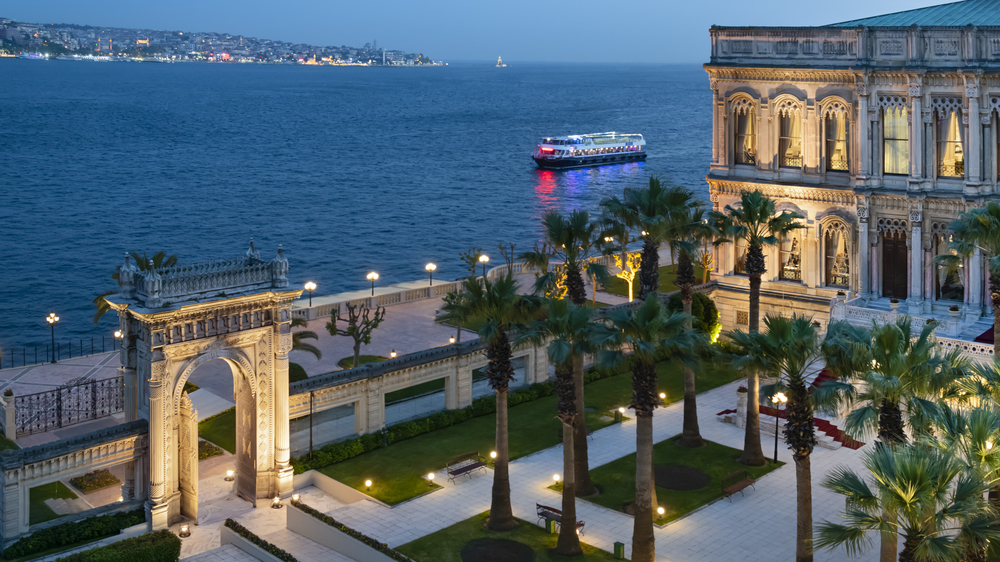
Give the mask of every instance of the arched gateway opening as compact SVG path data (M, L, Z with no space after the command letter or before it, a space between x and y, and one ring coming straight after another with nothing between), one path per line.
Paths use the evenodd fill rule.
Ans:
M140 271L126 258L120 272L120 294L106 298L118 313L123 339L121 356L125 385L127 419L149 420L149 499L146 504L147 515L156 530L185 518L198 522L198 437L197 414L183 386L198 367L217 359L223 360L232 371L236 413L236 493L251 502L291 492L292 472L289 459L288 394L288 352L292 349L290 305L302 292L287 290L288 263L280 247L274 260L262 261L252 242L244 256L231 260Z

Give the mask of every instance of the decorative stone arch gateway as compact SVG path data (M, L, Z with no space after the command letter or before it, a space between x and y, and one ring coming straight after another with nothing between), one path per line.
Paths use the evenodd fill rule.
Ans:
M149 497L145 507L153 529L161 529L185 517L197 522L198 475L197 414L182 387L197 367L215 359L223 359L232 369L236 401L237 431L236 493L256 505L257 500L291 492L293 471L290 463L288 401L288 354L292 346L290 327L292 302L301 295L301 290L287 290L288 262L280 248L272 261L262 261L252 242L244 256L229 260L141 271L126 259L120 270L120 292L106 299L118 313L123 339L120 353L126 389L126 418L149 420Z

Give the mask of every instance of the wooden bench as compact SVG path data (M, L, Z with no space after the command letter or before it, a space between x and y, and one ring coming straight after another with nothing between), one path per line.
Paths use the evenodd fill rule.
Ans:
M448 461L446 468L449 480L454 484L456 479L460 476L465 475L471 477L473 471L481 469L485 472L487 465L484 459L476 452L457 457Z
M561 510L551 507L542 505L536 503L536 512L539 524L545 519L551 519L557 522L561 527L562 523L562 514ZM585 521L576 521L576 528L581 535L584 534Z
M737 492L743 495L743 490L747 487L754 487L755 479L748 474L746 470L737 470L722 479L721 484L723 495L731 502L731 496Z

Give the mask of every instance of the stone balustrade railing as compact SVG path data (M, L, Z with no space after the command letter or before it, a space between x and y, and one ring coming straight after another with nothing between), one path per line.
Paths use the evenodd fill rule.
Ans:
M864 63L870 64L876 61L896 64L913 63L919 66L977 66L1000 59L1000 29L993 28L953 27L920 28L916 26L891 28L858 26L849 28L783 27L763 28L741 27L713 27L710 32L712 43L711 65L739 64L743 65L756 64L774 65L779 63L787 67L815 67L819 64L849 67Z

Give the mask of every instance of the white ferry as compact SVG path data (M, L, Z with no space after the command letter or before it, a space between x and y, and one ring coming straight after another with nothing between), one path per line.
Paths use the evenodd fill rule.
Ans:
M627 134L612 132L552 137L544 138L537 146L532 158L539 167L545 169L563 169L642 161L646 159L644 148L645 142L642 134Z

